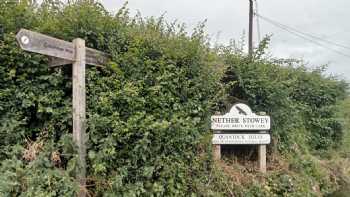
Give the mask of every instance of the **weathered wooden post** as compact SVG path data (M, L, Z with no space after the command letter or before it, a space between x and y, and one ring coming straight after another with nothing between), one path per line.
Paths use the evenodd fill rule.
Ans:
M221 158L221 145L219 144L213 144L213 156L214 160L220 160ZM218 133L217 134L221 133L221 131L214 131L214 133ZM220 115L220 112L216 112L215 115Z
M86 63L85 58L86 56L85 41L77 37L73 42L75 49L75 61L72 68L73 92L73 139L78 147L78 151L79 157L77 177L79 181L81 186L85 186L86 184L86 149L85 145L86 137L86 99L85 76L85 69ZM86 196L85 187L81 187L79 196L82 197Z
M217 144L214 144L213 147L213 156L214 160L220 160L221 158L221 145Z
M108 60L108 55L100 51L85 47L85 41L78 38L73 41L73 43L57 39L49 36L23 29L21 29L16 36L16 38L22 49L28 51L42 54L50 56L50 66L59 66L69 64L73 64L72 72L73 70L73 99L72 97L73 105L73 139L78 148L78 161L77 178L80 184L80 191L78 195L80 197L84 197L87 195L86 190L86 138L86 98L85 75L85 70L86 64L101 66L105 64Z
M266 165L266 144L261 144L259 145L258 146L258 165L260 172L265 173L266 173L267 170ZM260 112L259 115L264 116L267 114L264 112ZM265 134L268 132L264 131L259 131L259 133Z
M260 172L265 173L266 173L267 169L266 168L266 145L264 144L262 145L258 145L258 164ZM264 131L260 131L262 132L258 132L261 133L267 133Z

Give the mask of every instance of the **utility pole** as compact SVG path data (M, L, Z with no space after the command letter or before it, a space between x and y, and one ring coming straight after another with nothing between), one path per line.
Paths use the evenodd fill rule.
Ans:
M249 57L252 57L253 49L253 0L249 0L250 3L249 8L249 38L248 43L249 41L248 45L249 49L248 50Z

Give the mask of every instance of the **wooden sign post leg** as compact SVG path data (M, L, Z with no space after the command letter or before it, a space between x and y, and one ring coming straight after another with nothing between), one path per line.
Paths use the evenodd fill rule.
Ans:
M221 158L221 145L219 144L213 144L213 151L212 149L213 153L213 159L216 160L220 160ZM214 113L216 114L214 115L220 115L220 112L218 111ZM221 133L221 131L217 131L214 133Z
M86 56L85 41L78 38L73 41L75 48L75 57L76 59L73 65L73 127L73 139L77 145L78 149L79 158L78 159L78 165L77 178L80 184L80 190L78 196L81 197L86 197L86 191L85 187L86 183L86 159L85 161L86 153L86 146L85 148L86 136L85 132L86 126L86 104L85 69L85 60Z
M266 173L267 169L266 171L266 145L258 145L258 164L260 172L265 173ZM261 133L267 133L263 131L260 131L262 132L258 132Z
M213 144L213 156L214 160L220 160L221 158L221 145L219 144ZM219 133L221 132L216 132Z

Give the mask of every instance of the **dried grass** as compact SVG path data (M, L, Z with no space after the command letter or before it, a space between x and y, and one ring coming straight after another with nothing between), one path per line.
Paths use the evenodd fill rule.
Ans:
M42 151L43 145L43 141L33 141L27 140L27 144L26 148L23 152L23 154L22 158L26 161L31 162L29 161L34 161L37 157L40 151Z

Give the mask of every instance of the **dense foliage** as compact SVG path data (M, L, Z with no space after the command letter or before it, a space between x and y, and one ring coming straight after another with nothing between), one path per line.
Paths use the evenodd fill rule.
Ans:
M6 186L0 189L3 194L14 194L21 191L25 195L50 195L68 194L75 191L73 181L76 158L71 139L71 72L69 66L62 68L49 68L45 57L24 52L16 44L14 34L22 27L32 29L67 40L79 37L85 39L88 46L102 50L112 55L112 60L104 69L89 67L87 75L88 151L88 184L93 186L88 188L96 195L120 194L139 195L150 193L161 195L184 195L192 190L189 183L192 163L201 134L207 130L210 102L215 94L215 76L211 74L213 65L210 52L204 41L204 34L200 28L189 37L181 26L174 24L167 25L162 19L149 19L145 20L140 17L129 19L126 10L122 10L115 16L111 16L98 4L81 1L64 7L52 1L45 1L41 7L31 6L23 2L19 4L7 3L2 4L1 15L5 30L5 38L1 43L0 57L1 67L1 135L5 137L1 138L1 171L8 176L0 177ZM38 184L29 177L48 180ZM21 152L29 153L22 156ZM17 173L19 169L24 173ZM60 179L56 181L58 174Z
M245 101L256 111L264 111L272 116L272 132L281 150L291 150L290 147L296 148L307 145L312 150L326 149L339 145L343 136L343 131L341 122L336 115L338 104L347 97L347 84L343 81L339 81L332 77L323 75L325 68L321 67L310 71L305 67L302 61L292 60L277 60L270 58L266 58L264 54L265 48L269 41L269 37L267 37L256 51L252 61L237 50L237 47L226 47L222 49L224 62L229 66L227 69L222 81L226 86L228 94L228 98L223 103L230 102Z
M0 23L4 29L0 42L0 167L0 196L73 196L79 189L74 177L77 166L77 158L72 138L71 93L71 65L49 69L47 57L22 51L13 37L20 28L26 28L67 40L79 37L85 39L88 46L111 54L111 60L105 68L87 67L88 165L87 189L92 196L226 196L230 195L247 196L273 196L284 195L301 196L332 192L338 184L328 176L329 172L319 165L318 160L304 152L319 150L326 150L340 144L344 131L337 115L337 103L346 97L346 84L333 78L324 76L322 70L309 71L298 62L274 60L265 57L263 53L268 39L256 51L252 61L234 46L211 49L201 24L189 35L182 24L168 23L162 18L144 18L140 16L130 17L127 9L123 8L113 16L99 4L89 0L77 0L65 5L55 0L44 0L40 6L27 1L20 2L4 1L0 2ZM254 178L245 186L239 184L227 174L234 174L221 163L217 164L211 159L209 117L215 111L222 111L235 101L247 102L256 111L265 111L273 117L273 148L273 154L284 154L291 164L283 171L277 171L263 177L261 183Z

